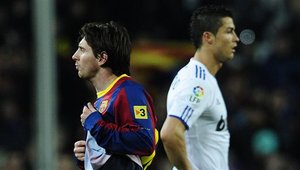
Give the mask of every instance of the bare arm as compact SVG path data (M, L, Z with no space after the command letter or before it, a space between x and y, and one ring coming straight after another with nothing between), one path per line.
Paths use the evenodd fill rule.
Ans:
M182 122L178 119L173 117L168 116L164 123L160 133L162 142L164 146L164 148L167 154L168 158L172 165L176 166L177 169L182 170L192 170L191 164L190 163L187 157L185 139L184 133L186 129Z

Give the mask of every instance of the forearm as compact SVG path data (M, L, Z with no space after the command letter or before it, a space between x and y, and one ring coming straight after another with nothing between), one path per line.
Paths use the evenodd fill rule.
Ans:
M177 118L168 116L162 127L161 132L161 139L163 144L169 160L174 167L175 165L177 169L182 170L192 170L192 168L187 156L186 146L185 139L185 133L186 129L183 123Z
M177 137L176 135L175 140L167 141L163 142L164 148L171 164L175 166L177 169L182 170L192 170L192 168L188 159L187 156L185 144L185 140L178 136Z
M96 139L99 146L101 146L107 150L107 152L113 153L130 154L141 155L139 156L148 155L152 153L152 152L155 148L154 137L150 135L150 131L146 129L140 129L135 130L135 128L131 129L132 128L113 128L111 127L115 125L110 124L106 124L111 128L107 128L106 126L96 126L96 127L92 132Z

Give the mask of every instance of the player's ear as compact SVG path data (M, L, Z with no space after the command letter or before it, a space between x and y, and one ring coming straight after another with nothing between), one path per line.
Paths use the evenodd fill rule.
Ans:
M97 58L100 65L103 65L105 62L106 64L106 62L108 59L108 55L106 51L102 51L101 53L97 55Z
M212 43L214 39L214 35L210 32L204 32L202 38L202 40L208 43L208 44L212 44Z

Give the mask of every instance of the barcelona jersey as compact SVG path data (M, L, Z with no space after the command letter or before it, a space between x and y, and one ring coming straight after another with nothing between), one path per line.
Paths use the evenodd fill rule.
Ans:
M158 138L157 130L155 129L157 120L154 110L152 99L142 86L136 82L130 77L124 74L115 80L104 90L97 93L97 99L94 105L97 111L90 114L87 118L84 124L84 128L88 135L86 149L87 154L90 158L86 158L85 161L91 161L91 157L95 157L94 153L98 152L98 164L102 160L104 164L111 154L122 154L126 155L135 162L145 168L150 164L155 154L155 149Z

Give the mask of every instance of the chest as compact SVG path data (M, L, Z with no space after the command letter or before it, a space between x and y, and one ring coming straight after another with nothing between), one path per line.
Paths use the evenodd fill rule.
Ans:
M209 102L210 104L207 108L203 113L201 117L204 119L214 122L218 122L221 120L226 120L227 118L227 111L225 103L221 92L219 88L216 88L213 94L210 102Z
M115 106L118 106L118 101L117 96L118 98L118 93L116 92L112 93L110 93L103 96L99 98L98 98L94 104L95 108L99 111L102 116L103 120L116 123L115 122L115 116L117 115L116 111Z

